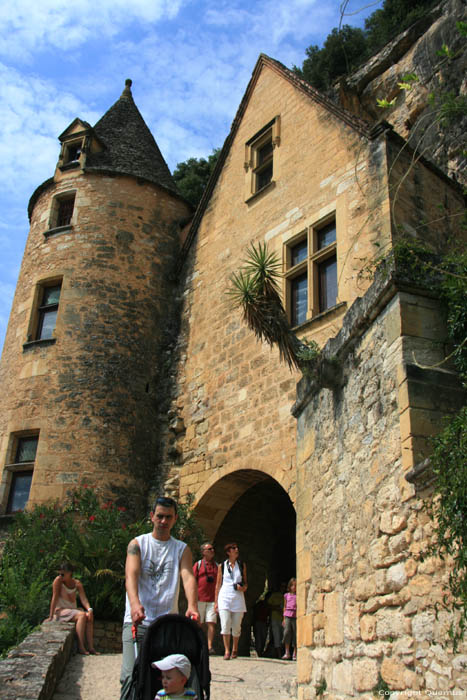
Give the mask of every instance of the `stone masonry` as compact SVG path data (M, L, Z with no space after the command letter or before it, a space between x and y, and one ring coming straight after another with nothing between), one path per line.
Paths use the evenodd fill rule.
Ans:
M430 390L434 370L424 370L414 362L436 364L444 336L442 311L437 301L420 293L409 293L392 279L380 279L349 312L339 335L325 346L324 356L337 357L342 365L341 384L332 390L302 379L294 412L298 419L297 455L299 480L297 487L297 532L299 644L298 682L300 700L313 698L313 689L324 679L331 696L347 697L375 691L381 678L392 690L416 692L421 698L444 691L452 695L463 695L467 691L466 650L461 648L456 656L444 644L451 619L441 604L448 585L449 568L437 558L420 559L420 555L430 542L431 524L424 507L423 497L405 477L414 457L421 456L441 410L454 410L464 399L454 374L445 368L436 382L436 397ZM409 306L417 307L417 318L407 310Z

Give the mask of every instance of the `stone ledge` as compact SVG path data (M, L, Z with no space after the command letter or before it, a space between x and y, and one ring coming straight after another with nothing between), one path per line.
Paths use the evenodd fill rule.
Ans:
M11 651L6 659L0 660L0 683L2 700L51 700L56 686L72 653L74 637L74 623L44 622L37 631L33 632L17 647Z

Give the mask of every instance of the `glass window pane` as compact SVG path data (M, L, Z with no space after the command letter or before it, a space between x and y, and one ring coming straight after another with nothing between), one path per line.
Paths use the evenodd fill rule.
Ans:
M272 145L272 141L268 141L268 142L258 149L258 157L257 166L261 165L270 158L272 157L272 153L273 149Z
M36 436L29 437L19 438L16 452L15 463L30 462L34 461L35 459L38 441L38 437Z
M257 174L257 190L261 189L271 182L272 178L272 170L273 172L272 161L271 164L265 167L261 172Z
M308 278L306 273L295 278L291 282L291 297L292 325L297 325L306 321L308 301Z
M38 339L47 339L53 337L53 332L55 328L58 310L59 309L55 308L49 311L42 311L40 315L39 321L38 334Z
M291 247L291 266L294 266L306 259L307 255L307 240L305 239L297 244Z
M337 298L337 266L336 257L334 256L321 263L318 267L319 281L319 310L323 311L335 305Z
M41 306L51 305L54 304L58 304L60 296L61 286L57 285L58 286L44 287L43 293L43 297Z
M318 251L336 241L336 225L334 220L333 222L322 228L318 230Z
M7 510L10 514L11 513L25 509L29 496L33 472L29 471L30 472L18 472L13 475L12 483L10 493L9 502Z

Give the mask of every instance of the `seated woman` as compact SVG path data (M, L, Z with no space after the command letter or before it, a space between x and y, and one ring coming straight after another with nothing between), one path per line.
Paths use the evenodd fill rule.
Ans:
M93 612L85 593L82 583L72 577L73 569L71 563L65 562L60 567L58 576L53 580L52 596L48 621L54 619L58 621L75 621L80 654L97 654L93 646ZM76 601L77 593L85 610L78 609ZM85 646L85 636L87 641L89 652Z

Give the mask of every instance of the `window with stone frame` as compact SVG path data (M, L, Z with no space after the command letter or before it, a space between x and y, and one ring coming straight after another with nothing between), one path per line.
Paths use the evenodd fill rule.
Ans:
M29 498L38 443L38 434L14 436L13 444L13 462L6 466L11 478L8 496L8 501L6 509L6 513L12 513L24 510Z
M66 227L71 227L71 223L75 205L76 191L60 194L53 198L50 214L49 225L49 231L44 235L48 235L55 230L54 229Z
M37 314L36 331L34 340L43 340L52 338L54 333L57 318L62 281L55 280L52 282L42 283L39 287Z
M64 144L63 163L65 165L78 162L82 151L82 147L83 143L81 138L78 140L74 141Z
M337 287L336 225L335 218L323 224L310 226L285 244L284 251L284 274L286 287L285 291L286 307L292 327L299 325L336 305L338 292Z
M273 182L274 168L274 153L275 149L280 143L280 118L276 117L266 125L247 142L245 148L245 169L249 177L248 197L265 189Z

